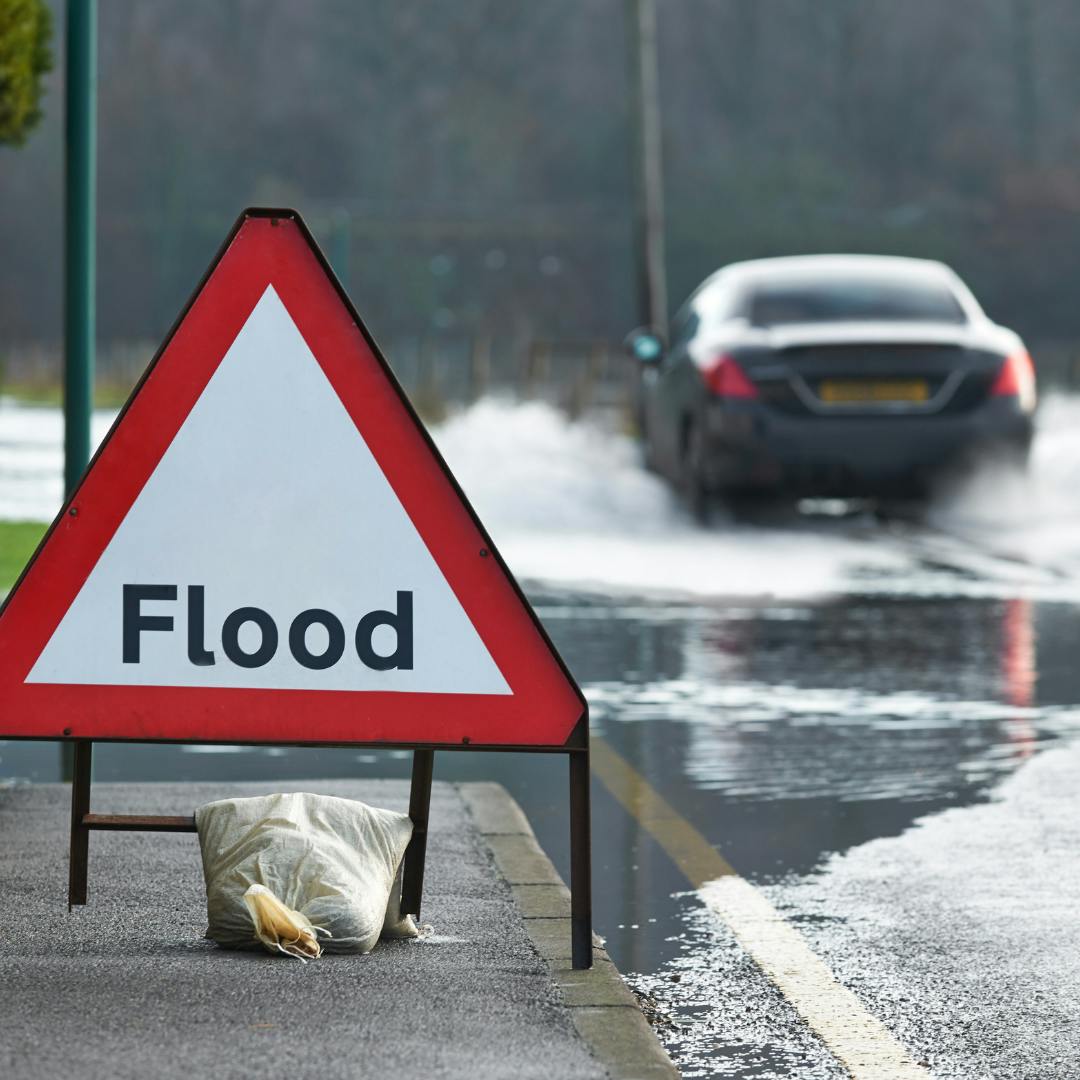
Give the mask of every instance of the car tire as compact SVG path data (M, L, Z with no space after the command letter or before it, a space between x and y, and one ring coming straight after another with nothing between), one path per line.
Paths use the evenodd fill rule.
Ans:
M680 489L687 508L693 518L701 524L708 524L712 513L713 497L704 480L704 466L705 444L700 424L690 419L684 428L683 448L680 472Z

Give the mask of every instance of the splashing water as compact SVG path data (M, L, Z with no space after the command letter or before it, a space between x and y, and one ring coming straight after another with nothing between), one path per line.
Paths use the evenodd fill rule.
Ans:
M1050 570L1065 579L1080 576L1080 396L1052 395L1044 401L1038 416L1038 432L1027 473L1004 464L990 464L929 510L928 522L955 535L975 540L989 549Z
M433 431L436 441L514 572L523 579L599 590L644 594L810 597L844 592L934 594L1080 596L1080 397L1058 395L1044 401L1029 474L991 465L930 507L923 526L881 528L868 514L830 520L795 516L763 525L725 520L704 529L684 512L669 484L643 469L635 440L590 421L571 421L549 405L486 399L452 417ZM50 520L62 502L62 415L58 409L23 406L5 398L0 401L0 520ZM116 414L101 409L93 417L94 441L101 440Z
M822 535L802 529L771 529L726 523L722 528L701 528L685 514L667 483L643 470L635 441L586 422L570 422L548 405L484 401L451 419L435 433L438 444L511 567L522 578L632 591L722 595L812 596L840 589L853 571L895 572L908 565L902 555L874 548L859 539Z
M63 414L59 408L22 405L8 398L0 398L0 520L50 522L63 503ZM108 410L95 410L92 419L91 437L94 447L103 439L116 414Z

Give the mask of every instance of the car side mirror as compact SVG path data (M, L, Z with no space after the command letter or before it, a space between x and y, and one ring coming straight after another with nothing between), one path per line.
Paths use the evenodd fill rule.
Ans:
M624 345L628 353L643 365L650 365L659 363L662 359L666 350L665 342L659 334L647 329L640 329L632 332L625 340Z

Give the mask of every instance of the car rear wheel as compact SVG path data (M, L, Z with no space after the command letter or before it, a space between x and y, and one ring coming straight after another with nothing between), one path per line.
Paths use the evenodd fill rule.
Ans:
M704 480L705 444L701 427L696 421L688 420L684 429L683 448L680 473L680 489L687 508L696 521L707 525L711 515L713 497Z

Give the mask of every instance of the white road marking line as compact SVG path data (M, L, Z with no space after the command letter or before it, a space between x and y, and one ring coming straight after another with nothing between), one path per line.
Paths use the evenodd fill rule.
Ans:
M825 963L813 952L799 933L752 884L737 876L727 876L700 886L699 893L710 910L727 925L743 948L856 1080L925 1080L929 1072L917 1063L880 1021L873 1017L851 991L839 984Z
M733 933L738 942L855 1080L926 1080L929 1071L919 1065L880 1021L873 1017L851 991L840 985L826 965L760 891L738 875L720 853L647 782L626 760L601 739L594 737L591 744L592 770L620 804L651 834L696 888L705 904Z

